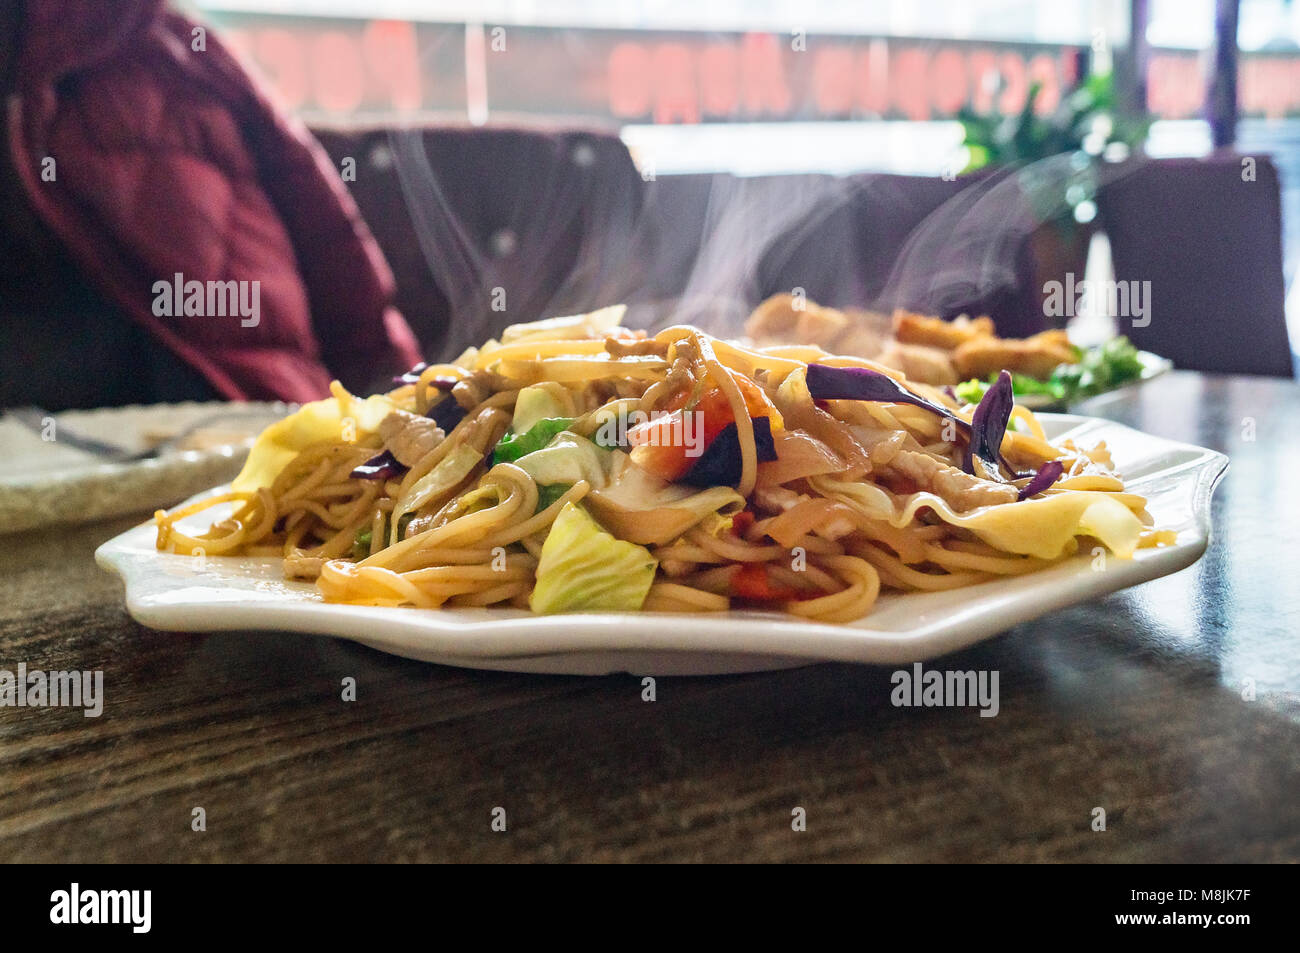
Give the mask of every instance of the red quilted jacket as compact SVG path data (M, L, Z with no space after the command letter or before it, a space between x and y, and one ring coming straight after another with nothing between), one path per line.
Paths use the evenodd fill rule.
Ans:
M278 113L210 30L197 44L193 23L164 9L163 0L27 0L26 28L18 62L18 91L9 101L7 141L33 207L102 292L222 393L233 399L274 398L299 401L322 397L333 375L356 389L419 359L416 341L402 316L390 306L393 279L378 247L325 154L301 124ZM156 316L154 285L179 273L187 280L260 282L260 321L251 328L238 316Z

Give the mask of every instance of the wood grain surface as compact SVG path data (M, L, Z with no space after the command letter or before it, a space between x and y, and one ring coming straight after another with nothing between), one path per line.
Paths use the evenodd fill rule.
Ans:
M0 708L0 861L39 861L1292 861L1300 858L1300 593L1297 571L1298 384L1178 373L1083 408L1151 432L1225 451L1233 465L1215 500L1215 536L1203 561L1175 576L1048 616L930 666L999 672L1000 711L986 719L973 708L894 708L889 668L828 665L748 676L657 679L655 701L643 701L641 679L534 676L458 670L397 659L344 641L284 633L175 634L149 631L127 617L120 583L92 562L94 548L140 518L0 538L0 669L103 669L106 701L102 718L85 718L80 709ZM343 678L357 679L357 701L341 700ZM193 808L206 811L206 832L190 829ZM495 807L505 808L506 831L490 827ZM796 807L806 811L806 831L791 830ZM1106 811L1106 831L1091 828L1096 807Z

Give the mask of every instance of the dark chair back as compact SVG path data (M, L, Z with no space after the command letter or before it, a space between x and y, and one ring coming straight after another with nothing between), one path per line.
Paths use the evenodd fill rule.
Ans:
M669 303L685 298L675 317L734 333L753 305L774 293L798 293L823 305L892 311L895 306L950 316L966 311L992 314L1004 334L1025 335L1044 328L1041 304L1033 293L1035 273L1027 237L1036 227L1014 182L1005 182L997 194L989 194L998 177L983 174L955 179L887 174L863 174L851 176L797 175L738 177L727 175L662 176L647 187L646 215L656 254L649 285L640 296Z
M347 157L355 160L356 179L347 183L396 275L397 306L409 320L429 358L448 358L499 333L505 326L558 314L579 312L623 299L642 279L636 270L648 257L636 253L643 183L622 141L612 135L582 131L555 132L505 128L428 127L412 129L313 129L339 168Z
M1099 205L1111 245L1117 281L1151 281L1149 324L1138 328L1121 317L1120 328L1137 346L1168 357L1180 368L1212 372L1293 376L1292 360L1285 321L1280 189L1276 168L1268 157L1220 154L1204 159L1165 159L1134 162L1101 188Z

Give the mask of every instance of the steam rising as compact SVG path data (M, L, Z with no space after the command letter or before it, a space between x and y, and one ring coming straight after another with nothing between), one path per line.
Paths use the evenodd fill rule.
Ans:
M700 237L699 249L678 300L660 307L650 322L655 328L675 323L692 323L719 337L739 335L744 321L755 305L770 294L790 288L766 288L763 272L765 266L778 268L785 263L789 250L812 238L825 219L850 201L853 191L848 179L797 175L766 178L736 178L720 175L712 177ZM671 241L673 237L660 235L659 242ZM827 256L832 258L836 252L828 247Z
M1033 276L1029 237L1043 222L1064 220L1077 200L1124 171L1064 154L965 183L899 242L897 235L873 234L869 210L907 202L907 193L884 193L898 181L870 176L691 177L702 201L660 205L664 188L682 188L669 177L645 184L637 176L609 174L615 163L601 164L599 149L615 145L583 136L552 138L570 151L537 170L506 157L477 177L474 196L450 196L436 172L445 157L431 156L418 129L389 134L397 171L426 262L451 307L452 322L441 348L443 359L496 335L507 325L559 314L578 313L623 300L630 304L628 324L654 330L676 323L693 323L718 336L738 336L751 309L768 295L801 287L812 301L889 312L897 307L950 317L962 311L992 312L1003 333L1022 334L1040 329L1043 313L1026 281ZM490 230L486 248L476 236Z
M450 196L435 170L447 156L429 156L425 139L417 129L389 133L395 166L423 255L440 290L449 302L452 321L441 349L447 358L500 333L507 325L557 314L583 312L623 299L639 282L635 279L648 256L640 251L640 178L632 176L623 181L600 176L599 150L586 137L557 141L568 145L570 153L537 169L517 156L502 156L498 165L510 173L502 177L485 168L474 181L474 195ZM490 227L474 229L472 215ZM485 243L477 235L490 231Z

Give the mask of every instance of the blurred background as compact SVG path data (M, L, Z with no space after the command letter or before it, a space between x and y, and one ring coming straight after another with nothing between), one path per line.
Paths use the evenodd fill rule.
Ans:
M265 91L274 109L310 130L392 272L391 299L427 359L447 358L515 323L626 300L631 324L650 328L685 319L734 335L760 300L790 292L831 307L886 314L899 307L941 316L988 313L1006 337L1067 325L1076 343L1093 344L1119 333L1189 369L1291 376L1300 324L1300 4L1287 0L916 0L906 3L656 0L181 0L170 7L208 30ZM1050 314L1046 288L1086 278L1148 287L1147 314L1117 313L1093 301L1083 314ZM354 345L331 343L323 291L304 279L324 370L337 377L349 359L373 379L411 354L402 342L362 360ZM183 357L222 396L299 398L320 384L310 373L298 389L275 387L276 374L225 371L226 381L187 352ZM236 113L236 122L264 180L263 136ZM71 255L95 290L126 311L121 290L102 291L90 263ZM301 270L317 258L289 221L288 234ZM11 319L3 342L11 354L35 352ZM282 219L294 219L293 202L264 186ZM160 262L140 269L144 279L173 273ZM181 353L164 331L151 330L166 352ZM0 400L12 404L25 395L11 385ZM183 46L189 22L170 28ZM347 275L344 259L322 270Z

